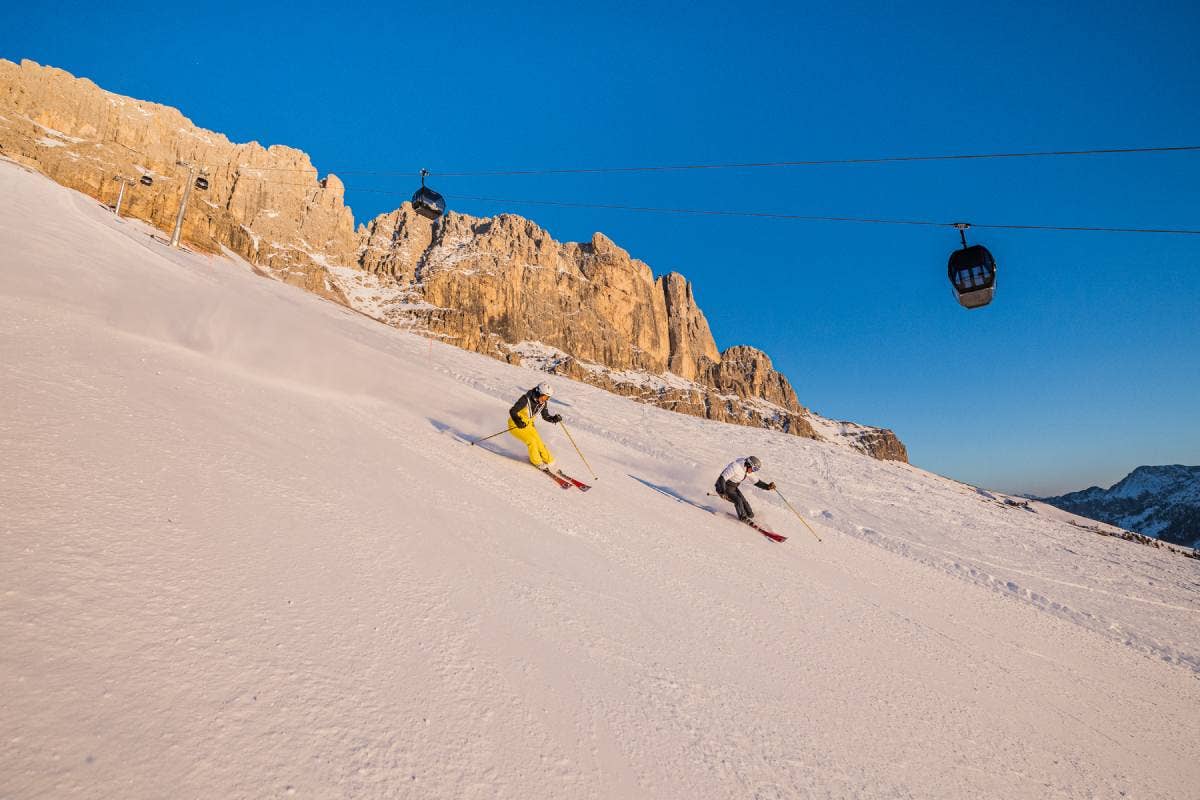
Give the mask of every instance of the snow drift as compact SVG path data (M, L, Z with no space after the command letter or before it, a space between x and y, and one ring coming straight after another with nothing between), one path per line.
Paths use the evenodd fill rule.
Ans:
M461 441L501 430L511 400L544 375L419 338L254 273L243 262L176 252L82 196L0 161L0 520L0 720L0 797L859 797L1189 797L1200 783L1200 561L1083 532L1036 504L1027 512L992 495L903 464L876 461L831 444L677 415L562 380L554 401L599 476L591 493L564 492L520 462L520 446L504 435L489 453ZM728 459L753 452L824 541L819 544L777 498L748 490L762 520L792 538L776 545L729 519L705 492ZM558 429L543 432L568 472L591 478Z

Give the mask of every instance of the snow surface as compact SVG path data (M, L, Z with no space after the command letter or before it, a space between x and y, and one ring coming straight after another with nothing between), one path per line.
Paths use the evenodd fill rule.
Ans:
M520 462L521 448L506 434L474 448L460 441L502 430L510 401L545 375L427 340L253 273L244 262L167 250L138 222L118 222L93 201L5 162L0 164L0 729L0 797L806 798L1197 797L1200 775L1200 561L1079 530L1060 519L904 464L877 461L832 444L678 415L556 377L555 405L599 476L591 493L564 492ZM721 514L705 492L728 460L751 452L823 540L819 544L777 496L747 490L762 522L791 538L775 545ZM568 472L591 479L559 427L543 433Z
M420 299L421 295L413 290L396 286L394 282L382 280L378 275L351 268L325 264L334 283L354 309L372 318L400 328L414 328L418 326L411 312L437 310L437 306Z

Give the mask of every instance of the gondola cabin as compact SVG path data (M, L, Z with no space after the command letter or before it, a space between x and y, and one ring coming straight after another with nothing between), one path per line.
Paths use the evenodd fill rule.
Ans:
M201 190L207 190L209 187L209 183L206 177L201 176L196 178L195 183L195 188Z
M445 212L445 202L443 197L438 193L426 187L421 187L412 197L412 205L415 211L422 216L432 220L438 219Z
M440 194L425 186L425 177L429 171L422 168L421 175L422 186L413 194L411 201L413 208L418 214L431 220L437 220L445 211L445 200Z
M997 265L991 253L983 245L974 245L954 251L949 258L948 267L948 276L960 304L969 309L979 308L990 303L994 296Z
M151 176L147 175L142 175L139 180L142 185L149 186L153 185L153 180Z

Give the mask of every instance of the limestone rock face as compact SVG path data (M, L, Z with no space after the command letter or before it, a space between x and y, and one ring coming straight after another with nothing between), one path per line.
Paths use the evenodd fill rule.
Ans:
M670 351L668 370L672 373L689 380L695 380L700 374L700 361L717 362L721 360L706 319L695 302L691 284L680 273L672 272L660 277L658 284L666 302Z
M859 434L855 443L854 447L864 453L880 460L892 460L908 463L907 448L891 430L878 428L868 428Z
M391 277L410 300L418 295L426 304L409 312L424 327L462 347L520 363L526 359L512 344L537 341L560 354L544 368L677 411L719 420L774 428L818 439L787 379L774 369L767 355L751 347L734 347L719 354L704 315L696 305L690 283L676 272L655 279L650 268L598 232L588 243L557 243L543 228L512 214L483 220L451 212L434 224L420 217L407 206L379 217L359 230L366 238L359 266L365 271ZM673 377L648 391L645 381L620 374L626 372Z
M394 325L412 328L493 357L530 364L682 413L747 425L768 427L816 439L828 438L812 425L813 417L764 353L746 346L719 352L687 279L675 272L656 279L651 269L599 232L583 243L560 243L529 219L507 214L483 219L450 212L434 223L416 214L408 203L355 229L341 181L332 173L321 178L305 152L279 145L235 144L222 135L196 127L176 109L114 95L58 69L0 59L0 155L40 170L58 182L114 205L121 185L113 176L132 178L122 201L122 214L145 220L169 236L191 174L184 162L203 170L209 187L191 191L181 237L189 247L213 253L226 248L276 278L336 300ZM904 448L890 431L844 424L833 439L879 458L907 459ZM144 174L154 179L149 188L136 181Z
M776 428L808 438L820 438L805 417L808 412L801 406L795 393L785 376L775 370L769 357L761 351L749 346L733 346L722 352L719 362L705 361L702 382L716 388L731 414L736 408L750 414L756 424ZM763 412L764 402L783 410L772 415Z
M450 212L434 225L415 214L407 204L397 211L378 218L362 229L368 237L360 265L364 270L389 274L401 285L408 281L434 309L422 311L429 325L458 346L494 354L501 343L536 341L565 351L580 359L619 369L636 369L659 373L667 370L670 353L666 300L649 267L631 256L599 233L588 243L559 243L535 223L514 214L482 219Z
M370 273L388 276L399 284L412 283L415 279L415 271L424 253L429 249L433 239L433 227L428 220L416 214L408 201L399 208L376 218L369 223L359 227L357 236L359 241L357 266Z
M761 351L749 346L733 346L723 352L718 363L707 365L706 382L726 392L745 399L759 398L791 410L801 410L795 393L786 378L775 370L769 357Z
M320 180L306 153L280 145L264 148L257 143L233 144L226 137L196 127L176 109L107 93L86 79L78 79L63 71L22 60L20 65L0 59L0 150L6 157L34 166L59 183L91 195L112 206L116 202L121 185L113 176L152 177L152 187L135 183L126 189L121 213L147 221L170 236L190 172L180 161L191 163L204 170L210 187L191 191L181 239L190 247L216 253L224 246L281 279L335 299L344 300L328 280L323 264L344 261L357 247L351 210L344 205L344 187L334 175Z

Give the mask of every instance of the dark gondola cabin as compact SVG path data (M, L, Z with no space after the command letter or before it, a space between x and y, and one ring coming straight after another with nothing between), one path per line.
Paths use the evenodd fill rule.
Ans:
M445 212L445 200L439 193L422 186L412 197L412 205L415 211L422 216L432 220L438 219Z
M422 168L421 175L422 186L413 194L411 201L413 208L418 214L431 220L437 220L445 211L445 201L442 195L423 185L428 171Z
M139 180L142 185L149 186L153 185L153 180L151 176L147 175L142 175Z
M209 184L208 179L202 176L196 178L195 183L195 188L201 190L206 190L209 188Z
M948 276L961 305L969 309L979 308L990 303L994 296L997 265L991 253L981 245L974 245L957 250L950 255L948 266Z

